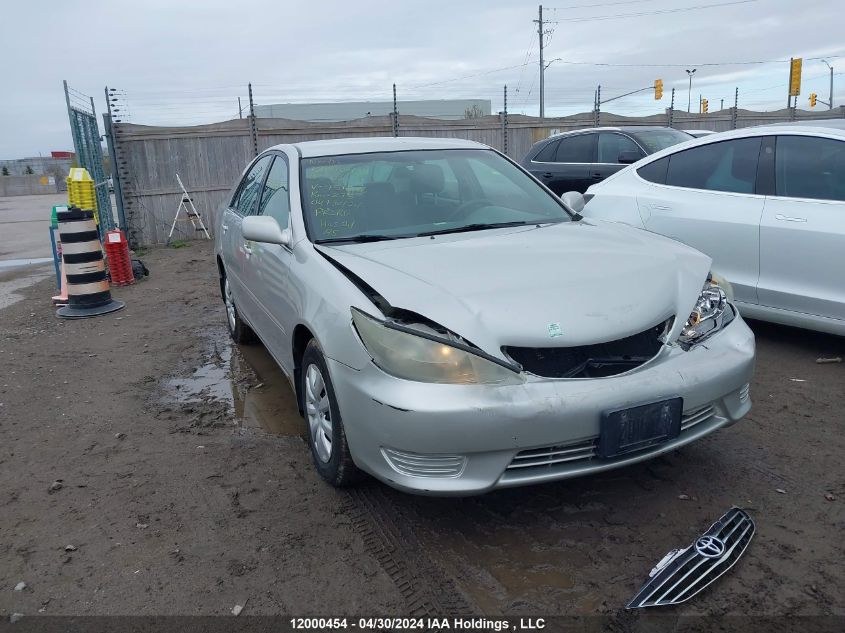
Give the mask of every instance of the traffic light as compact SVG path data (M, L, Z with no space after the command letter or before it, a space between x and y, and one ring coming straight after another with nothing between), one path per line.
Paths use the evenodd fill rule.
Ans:
M810 107L815 107L817 103L817 93L812 93L809 95L809 99Z
M702 99L701 104L701 109L702 113L708 113L709 103L707 99Z
M663 93L663 79L656 79L654 82L654 97L656 101L662 99Z

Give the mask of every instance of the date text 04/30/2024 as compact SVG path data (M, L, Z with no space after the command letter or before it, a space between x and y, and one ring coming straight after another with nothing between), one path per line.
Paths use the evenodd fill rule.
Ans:
M447 630L470 631L522 631L541 630L545 628L545 620L541 618L519 618L515 623L502 619L472 618L438 618L434 617L422 618L378 617L364 618L355 619L345 618L291 618L290 623L293 630L314 630L351 629L380 631L381 630Z

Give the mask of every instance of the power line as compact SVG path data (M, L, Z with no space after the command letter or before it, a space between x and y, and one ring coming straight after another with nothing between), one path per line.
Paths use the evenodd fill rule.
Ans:
M677 63L662 63L658 64L642 63L620 63L598 62L571 61L558 58L549 61L559 62L563 64L610 67L648 68L653 67L657 68L668 67L688 68L693 67L712 67L746 65L755 65L781 63L788 63L790 59L770 60L735 61L729 62L699 62ZM806 58L807 61L813 61L823 59L820 57L815 57L811 58ZM840 57L842 56L828 56L824 59L831 59Z
M465 79L473 78L513 69L517 68L521 68L535 62L535 60L531 60L520 64L493 69L491 70L449 79L431 83L408 86L411 89L428 87Z
M603 7L620 5L637 4L644 2L654 1L652 0L622 0L614 2L595 4L586 4L557 7L544 7L544 9L553 11L586 8L603 8Z
M721 7L757 2L759 0L732 0L734 1L704 5L700 5L681 8L656 10L633 13L607 15L601 16L569 18L565 18L549 23L601 21L605 20L666 14Z

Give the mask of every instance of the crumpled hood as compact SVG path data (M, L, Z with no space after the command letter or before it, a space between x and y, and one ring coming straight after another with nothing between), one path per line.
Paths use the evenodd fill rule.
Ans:
M677 335L695 303L710 268L711 258L680 243L620 224L589 220L541 227L525 227L402 240L317 248L362 279L396 308L414 311L436 322L497 357L502 357L501 346L558 347L589 344L620 339L656 325L671 316L678 316L672 335Z

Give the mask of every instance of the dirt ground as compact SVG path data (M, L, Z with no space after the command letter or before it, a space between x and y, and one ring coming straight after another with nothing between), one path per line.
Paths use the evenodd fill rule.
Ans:
M55 281L48 277L18 292L25 298L0 310L0 613L97 615L114 614L229 614L235 605L245 605L244 614L333 615L483 614L487 615L620 614L656 562L671 548L685 546L733 504L746 508L756 521L757 535L735 568L706 591L672 611L679 614L845 615L845 468L841 465L845 447L845 364L816 364L818 357L845 356L845 339L756 323L758 366L752 389L754 408L744 421L664 458L594 477L461 499L410 497L371 480L350 492L330 489L314 472L288 384L261 346L235 348L227 340L210 245L195 243L186 248L153 250L142 257L152 273L145 281L114 291L126 310L81 322L56 319L50 300ZM0 284L13 283L20 270L0 273Z

